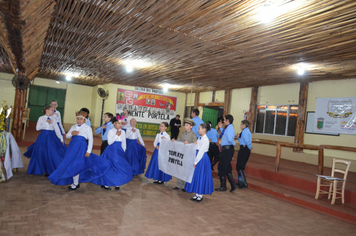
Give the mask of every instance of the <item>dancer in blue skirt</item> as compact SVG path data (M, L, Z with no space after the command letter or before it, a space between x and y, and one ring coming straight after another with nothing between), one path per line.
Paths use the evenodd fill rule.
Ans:
M190 193L194 192L197 194L190 200L200 202L203 200L203 194L210 194L214 191L211 167L209 156L207 154L209 147L209 140L205 133L210 130L210 126L205 123L199 125L198 132L201 137L197 141L197 150L195 159L194 164L194 168L195 168L193 177L191 183L186 183L185 190Z
M95 154L91 153L93 145L93 133L91 127L85 124L86 120L85 114L80 113L77 117L77 125L73 125L65 137L69 139L72 138L69 145L62 162L58 167L48 178L53 184L62 185L73 183L67 189L71 191L80 188L79 182L91 182L107 173L110 169L110 163L106 160L101 158Z
M46 106L43 111L46 115L39 117L37 122L36 129L37 131L41 130L40 134L37 138L35 143L28 147L28 151L23 154L30 159L27 174L40 175L48 175L52 174L55 170L61 163L66 151L66 148L64 144L63 137L56 122L53 118L54 108L50 106Z
M163 121L160 125L160 133L156 135L155 142L154 140L154 145L155 149L153 153L148 167L146 172L145 177L154 179L154 183L161 184L168 181L172 178L170 175L166 174L160 170L159 171L158 162L158 155L160 143L161 139L166 139L170 140L170 136L165 132L168 127L168 123Z
M119 119L113 116L112 121L114 127L108 131L108 144L109 144L103 153L99 158L105 159L110 162L111 167L109 171L103 176L93 181L93 183L99 185L106 190L111 190L110 186L115 186L116 191L120 189L120 185L123 185L129 182L133 179L133 173L130 165L125 158L126 143L125 132L122 128L123 124L123 117L118 117Z
M136 119L132 118L130 121L131 127L126 130L127 145L127 149L125 153L125 157L131 166L134 175L138 175L144 173L144 171L146 167L146 158L147 158L145 145L140 133L139 129L135 128L136 124ZM141 146L137 141L138 139L141 144Z

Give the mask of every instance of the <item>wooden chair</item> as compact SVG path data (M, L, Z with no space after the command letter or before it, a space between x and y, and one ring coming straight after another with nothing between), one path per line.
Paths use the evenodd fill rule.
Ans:
M25 137L26 127L29 127L29 117L31 108L27 108L25 109L24 109L22 122L24 123L23 134L22 140L23 138L23 141Z
M331 204L334 204L337 198L341 198L342 200L343 205L344 203L344 195L345 187L347 176L351 162L352 161L348 161L337 159L333 159L333 163L331 176L317 175L318 179L317 180L317 189L315 197L315 199L318 199L320 193L321 194L328 194L328 198L329 200L332 194L332 199ZM339 178L335 176L335 173L339 173L343 174L343 178ZM340 168L336 168L337 163L339 165L343 166L345 168L338 167ZM342 183L342 187L340 188L336 188L338 187L338 183ZM322 184L322 182L327 182L327 184ZM337 197L337 194L342 196ZM319 188L324 187L323 190ZM327 191L327 187L329 188Z

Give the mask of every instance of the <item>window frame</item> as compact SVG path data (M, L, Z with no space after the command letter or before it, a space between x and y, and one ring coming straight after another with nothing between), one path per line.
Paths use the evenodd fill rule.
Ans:
M258 104L256 108L256 118L255 122L254 131L255 134L272 135L284 137L295 137L295 134L292 136L287 135L288 133L290 109L291 106L298 106L298 108L299 108L298 104L288 104L290 105L284 104L275 105L269 104ZM288 107L287 111L287 115L285 127L285 134L283 135L274 133L276 132L277 112L278 114L277 109L280 106L286 106ZM275 106L275 112L274 121L273 134L267 133L265 133L266 123L267 106ZM265 110L263 120L263 133L258 133L256 132L257 122L257 118L258 110L259 106L265 106Z

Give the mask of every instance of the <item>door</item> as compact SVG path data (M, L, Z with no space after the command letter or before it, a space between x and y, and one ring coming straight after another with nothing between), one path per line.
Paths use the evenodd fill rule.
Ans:
M213 129L217 124L218 114L218 110L212 109L213 108L203 107L203 112L202 119L204 122L211 121Z
M58 104L57 110L61 113L61 117L63 122L64 109L64 105L66 93L66 89L61 89L39 86L34 85L30 87L28 106L30 108L31 108L29 120L30 118L30 121L37 121L40 116L44 115L42 111L45 106L51 104L49 103L53 100L57 100Z

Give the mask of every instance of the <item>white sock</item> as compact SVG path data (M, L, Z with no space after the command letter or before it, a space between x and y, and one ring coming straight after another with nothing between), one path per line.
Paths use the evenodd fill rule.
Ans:
M197 198L203 198L203 195L201 194L196 194Z
M73 177L73 184L71 185L74 189L77 185L78 187L79 182L79 174Z

